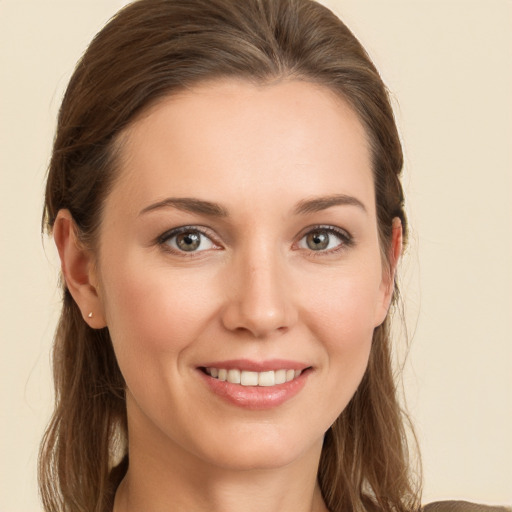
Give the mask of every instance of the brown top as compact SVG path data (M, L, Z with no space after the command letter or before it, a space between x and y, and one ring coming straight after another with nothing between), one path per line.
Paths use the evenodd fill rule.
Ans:
M483 505L462 501L438 501L426 505L422 508L422 512L512 512L512 507L504 506L495 506Z

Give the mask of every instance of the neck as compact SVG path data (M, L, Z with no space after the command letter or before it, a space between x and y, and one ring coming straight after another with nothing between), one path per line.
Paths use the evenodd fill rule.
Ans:
M177 512L187 510L198 512L262 512L327 512L317 481L317 470L321 447L321 441L300 459L292 462L284 467L237 470L215 466L198 459L190 453L156 453L130 445L130 456L129 469L116 494L114 512Z

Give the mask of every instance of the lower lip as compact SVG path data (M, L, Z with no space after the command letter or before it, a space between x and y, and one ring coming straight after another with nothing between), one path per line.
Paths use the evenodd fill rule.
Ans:
M311 369L307 369L302 372L300 376L288 382L272 386L243 386L239 384L234 384L211 377L203 372L202 370L198 370L211 391L231 404L243 408L254 410L262 410L277 407L289 400L299 393L303 388L310 373Z

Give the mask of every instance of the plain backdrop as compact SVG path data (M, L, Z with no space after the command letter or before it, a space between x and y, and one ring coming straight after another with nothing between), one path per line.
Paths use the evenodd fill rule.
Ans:
M489 503L512 504L512 343L510 326L512 315L512 28L512 2L508 0L326 0L366 46L391 91L406 155L404 182L412 231L411 242L402 264L402 281L411 349L405 366L405 390L422 449L424 472L424 500L457 498ZM59 101L74 65L92 37L124 2L120 0L0 0L0 219L1 233L0 315L1 343L0 368L0 512L32 512L40 510L35 477L38 444L51 410L52 390L49 353L61 299L56 286L59 271L52 243L40 238L42 194ZM404 340L397 340L397 352L403 352Z

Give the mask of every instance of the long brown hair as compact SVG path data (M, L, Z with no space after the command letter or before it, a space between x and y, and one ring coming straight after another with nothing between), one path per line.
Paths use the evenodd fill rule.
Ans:
M142 112L159 99L206 80L222 77L242 78L262 84L281 79L297 79L321 84L343 97L357 113L366 130L371 147L380 241L384 259L389 251L393 217L400 217L406 235L402 188L399 179L403 162L402 151L386 88L363 47L343 23L326 8L310 0L139 0L121 10L94 39L75 69L62 103L47 184L43 225L50 234L59 209L70 210L82 242L94 250L104 199L115 182L120 133ZM111 510L115 489L127 470L126 435L127 423L124 396L124 382L114 354L108 328L93 330L85 322L64 283L63 307L53 351L56 406L41 447L39 472L41 493L46 512L103 512ZM390 355L388 318L374 333L369 365L355 396L325 436L318 476L325 503L332 512L373 510L394 511L417 510L420 497L411 477L403 415L398 402Z

